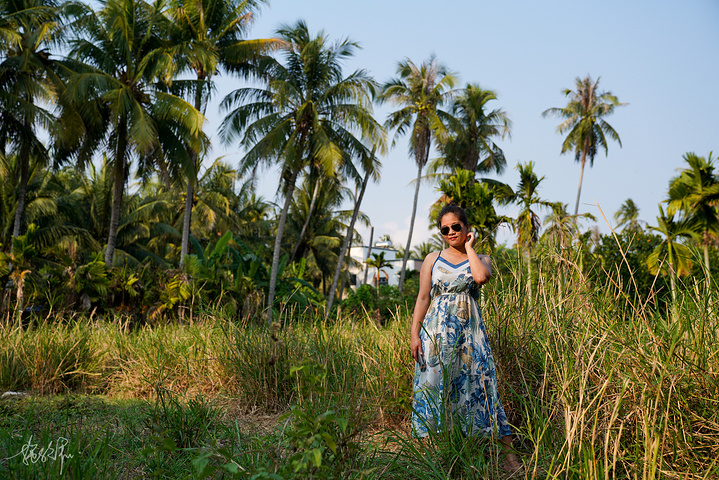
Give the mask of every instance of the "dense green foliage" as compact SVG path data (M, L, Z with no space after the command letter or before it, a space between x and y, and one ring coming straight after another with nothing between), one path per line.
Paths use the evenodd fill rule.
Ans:
M501 377L502 399L517 436L517 448L530 478L714 478L719 476L719 365L716 285L719 183L712 156L684 155L685 166L669 184L655 223L643 222L631 198L616 213L617 227L607 235L582 226L591 216L567 214L567 205L543 198L541 165L520 163L518 187L479 177L486 172L501 174L507 162L499 141L510 133L510 115L496 106L497 94L472 83L455 90L455 74L433 57L419 64L407 59L398 63L397 77L380 86L366 70L342 71L358 47L350 38L334 42L324 31L314 35L303 21L279 28L276 39L247 39L251 17L265 2L232 0L155 1L104 0L94 4L0 0L0 389L30 393L30 398L0 399L0 474L18 478L276 478L501 478L498 446L489 441L470 442L456 431L445 431L420 444L408 434L413 372L408 350L408 325L419 282L416 272L400 272L400 286L345 286L358 262L344 257L343 245L362 242L350 221L371 222L359 209L368 179L379 180L388 129L398 138L407 133L418 173L439 186L437 209L450 200L465 206L481 249L492 254L494 276L479 298ZM588 77L579 80L566 108L547 109L565 119L563 152L573 152L582 165L619 136L602 118L622 104ZM232 74L239 87L223 101L222 137L247 149L237 168L207 157L211 144L203 129L215 75ZM61 437L68 440L62 462L28 464L18 454L27 445L44 445ZM254 187L259 167L279 167L278 206L258 196ZM445 248L440 236L410 250L417 201L416 190L408 244L396 258ZM515 245L497 245L495 234L500 224L510 224L517 236ZM397 106L384 123L373 118L374 100ZM390 268L383 251L367 259L377 272ZM512 203L518 218L505 217L498 208Z

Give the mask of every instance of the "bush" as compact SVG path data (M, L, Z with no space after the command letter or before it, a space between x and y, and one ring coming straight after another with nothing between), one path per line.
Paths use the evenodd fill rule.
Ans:
M398 288L390 285L381 285L378 289L369 285L362 285L352 292L341 304L344 312L356 315L364 315L366 314L380 324L384 324L400 312L406 310L408 305L407 297L399 292Z

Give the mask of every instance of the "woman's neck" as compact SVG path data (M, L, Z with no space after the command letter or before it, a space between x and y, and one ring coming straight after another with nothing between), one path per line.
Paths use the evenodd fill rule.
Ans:
M447 250L447 253L464 256L465 255L467 255L466 248L463 244L461 247L448 246Z

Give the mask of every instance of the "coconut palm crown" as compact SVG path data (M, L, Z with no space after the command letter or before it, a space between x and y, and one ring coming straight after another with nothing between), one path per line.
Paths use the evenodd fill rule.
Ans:
M549 108L542 113L543 117L551 115L566 119L557 128L558 133L567 135L562 145L561 153L574 152L576 161L581 163L581 170L577 197L574 215L578 214L579 202L585 165L588 158L591 166L597 153L601 148L608 154L607 138L616 141L621 146L621 141L617 131L602 118L613 113L616 107L624 105L610 92L598 92L599 77L594 81L589 75L583 79L578 77L575 80L575 90L563 89L563 95L569 98L569 102L565 108Z
M326 176L331 177L351 164L352 159L372 156L366 145L374 144L382 134L381 126L373 119L371 96L377 86L365 70L357 70L347 76L343 75L342 63L354 55L359 45L348 39L332 42L323 31L312 37L305 22L299 21L293 25L281 27L275 34L285 43L281 49L284 61L271 57L264 57L257 62L257 75L263 86L241 88L229 94L220 105L228 113L220 128L220 136L227 144L237 141L247 150L238 167L241 174L276 165L280 167L280 191L286 196L277 227L268 295L268 317L271 318L283 235L289 209L298 177L311 166L320 168Z
M407 242L404 252L398 288L402 292L407 262L409 256L418 200L420 182L422 172L428 161L433 139L443 139L447 134L446 126L452 118L450 114L440 109L445 104L449 102L457 93L453 89L456 83L456 76L432 55L419 66L407 59L398 63L396 72L398 76L383 85L381 94L378 99L382 103L390 102L400 108L390 113L385 123L386 129L395 131L395 140L406 133L410 133L409 150L410 154L414 159L418 170L411 218Z

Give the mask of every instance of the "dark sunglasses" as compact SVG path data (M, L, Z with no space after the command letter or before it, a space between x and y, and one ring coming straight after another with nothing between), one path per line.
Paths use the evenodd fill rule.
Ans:
M458 232L462 230L463 226L461 223L456 223L452 225L451 224L451 229L456 232ZM450 228L449 226L445 226L441 228L440 227L440 231L443 236L445 236L449 234Z

